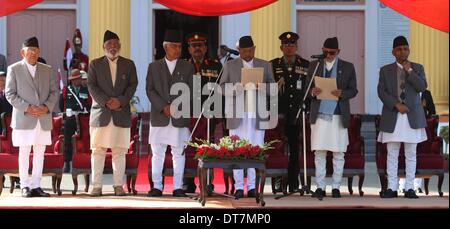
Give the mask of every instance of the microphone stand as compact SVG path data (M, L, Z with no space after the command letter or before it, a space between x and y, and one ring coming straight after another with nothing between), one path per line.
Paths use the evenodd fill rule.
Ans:
M303 154L304 176L304 180L302 188L297 191L285 194L275 197L276 200L289 196L295 193L299 193L302 197L304 193L308 194L313 192L309 189L307 182L307 174L306 147L306 127L305 123L306 115L306 100L311 89L312 83L314 81L318 68L321 59L324 59L322 58L318 58L313 74L306 90L302 99L302 106L298 111L295 119L296 123L299 118L300 114L301 111L302 115L302 122L303 144Z
M205 111L205 106L202 105L202 109L200 115L196 121L196 122L189 137L188 141L191 141L194 134L203 115ZM214 92L215 88L218 84L220 78L223 72L223 66L221 70L222 71L220 71L214 84L215 84L210 91L207 100L209 100ZM207 120L207 141L209 144L210 140L210 118L205 116ZM208 194L208 195L213 194L215 194L223 196L230 198L235 198L234 196L215 192L212 189ZM209 186L210 181L209 177L212 170L208 169L207 172L207 186ZM227 62L231 55L231 54L232 53L228 52L227 53L224 60L224 64ZM187 145L185 145L183 150L182 155L185 155L185 151L187 147ZM197 196L193 198L196 200L200 200L198 195Z

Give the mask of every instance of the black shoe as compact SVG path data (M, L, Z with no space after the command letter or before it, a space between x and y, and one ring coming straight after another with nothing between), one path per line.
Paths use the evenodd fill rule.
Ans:
M158 189L154 188L152 189L148 192L147 196L151 197L155 197L162 196L162 191Z
M195 184L186 184L188 185L184 184L182 189L183 189L185 193L194 193L196 192L196 188L197 188Z
M32 195L30 189L27 187L23 188L22 189L22 197L28 198L33 196Z
M17 177L15 179L14 177L15 187L16 189L20 189L21 188L20 185L20 179L21 178Z
M299 184L297 183L290 183L288 186L288 192L291 193L299 192L300 188L299 190Z
M255 189L252 189L247 192L247 197L251 198L255 198L256 196L256 194Z
M317 199L322 200L324 196L325 197L326 196L326 192L320 188L318 188L312 195L311 197L315 198L319 198Z
M271 193L275 193L282 192L282 188L281 187L277 187L271 191L273 192Z
M32 189L31 192L31 196L34 197L50 197L50 194L45 192L39 187L39 188Z
M236 190L234 196L235 198L240 199L238 198L243 198L244 197L244 193L242 189L238 189L240 190Z
M332 197L335 198L341 198L340 190L338 189L332 189Z
M423 193L422 189L420 188L418 188L418 193Z
M177 190L173 190L173 197L188 197L182 189L175 189Z
M71 162L67 161L63 163L65 164L64 165L63 172L66 173L70 173L71 171L70 172L71 168L70 163Z
M407 198L412 199L416 199L420 198L418 197L413 189L410 189L404 193L404 197Z
M398 192L396 191L391 190L393 189L389 189L385 191L385 192L381 194L381 198L397 198L398 196Z

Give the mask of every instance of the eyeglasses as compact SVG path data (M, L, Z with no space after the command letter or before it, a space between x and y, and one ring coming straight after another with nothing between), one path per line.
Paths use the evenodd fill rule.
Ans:
M337 51L324 51L325 54L334 55L338 54L337 53Z

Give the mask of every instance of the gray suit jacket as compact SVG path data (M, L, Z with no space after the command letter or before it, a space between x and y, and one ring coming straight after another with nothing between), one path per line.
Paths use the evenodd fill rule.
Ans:
M225 83L241 83L241 70L243 67L243 63L241 57L233 60L228 61L224 66L223 72L220 80L220 84L222 88L222 93L230 99L229 98L237 95L226 94L224 87ZM267 61L262 60L254 57L253 62L254 67L260 67L264 68L264 76L263 83L275 83L271 64ZM241 122L241 118L227 118L226 125L226 129L234 129L238 128ZM260 122L264 120L258 116L258 112L256 112L256 129L263 129ZM225 108L225 112L232 111L236 104L233 98L232 106L228 106L228 103ZM266 121L269 119L263 119Z
M172 75L170 73L164 57L161 59L149 64L146 82L146 89L147 95L151 103L151 125L154 126L163 127L169 125L169 119L174 127L189 127L190 123L190 118L177 118L164 116L163 108L171 103L181 95L170 95L170 87L176 83L184 83L188 85L190 90L189 96L191 105L190 106L192 109L192 99L193 77L195 70L193 65L181 59L178 59Z
M380 69L378 87L378 95L383 104L383 105L380 123L380 131L391 133L394 132L397 119L397 114L398 112L395 108L395 104L399 102L397 94L397 64L393 63L384 66ZM415 63L411 64L412 71L406 79L406 95L405 104L410 110L407 114L410 126L414 129L425 128L426 126L426 121L424 111L421 104L420 92L424 92L427 87L427 83L425 77L424 69L422 65Z
M13 107L11 126L12 129L30 130L36 127L38 119L33 117L25 112L29 105L46 105L50 111L39 118L40 123L43 130L52 130L52 115L51 113L58 100L59 94L55 80L53 76L51 66L37 62L37 65L35 79L37 81L37 85L33 82L33 78L27 69L26 62L23 60L15 63L9 66L6 80L5 93L6 99L10 102Z
M357 95L358 92L357 87L356 75L354 67L352 63L339 59L337 67L337 77L336 75L337 88L342 90L342 96L339 98L338 103L339 112L341 116L342 120L343 127L347 128L349 126L350 118L350 107L349 100ZM321 101L313 97L311 101L310 108L310 123L315 124L319 111ZM312 78L312 77L317 61L312 61L308 71L307 86ZM317 76L324 76L323 67L324 62L320 61L316 75ZM314 81L311 87L312 89L314 86Z
M129 103L136 90L138 83L136 69L135 65L133 61L120 56L118 57L117 64L117 68L115 84L113 86L111 74L107 57L105 56L92 60L89 67L88 82L88 88L93 100L90 117L90 126L97 127L103 127L108 125L112 117L113 122L115 126L126 128L131 126L131 116ZM119 99L122 109L119 111L112 111L106 107L106 102L113 97Z

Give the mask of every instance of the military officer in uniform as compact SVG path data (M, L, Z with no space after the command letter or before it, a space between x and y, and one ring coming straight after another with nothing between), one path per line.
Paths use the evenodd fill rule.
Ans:
M64 142L65 146L64 151L64 172L70 172L72 157L72 144L71 139L76 130L76 125L75 114L78 112L88 112L90 109L88 102L89 92L87 87L81 85L81 75L80 70L76 69L72 69L71 73L68 79L72 83L67 86L65 91L64 98L66 106L65 112L64 131Z
M76 68L77 69L82 70L87 72L88 71L89 63L89 57L81 51L82 47L82 38L81 33L79 29L76 29L75 32L73 39L73 44L75 49L69 68L72 69ZM65 67L67 71L67 66L65 66ZM66 63L66 61L63 62Z
M278 37L281 41L280 49L283 53L282 57L271 60L275 81L277 82L279 89L279 114L284 115L285 125L285 133L288 139L289 150L288 177L289 192L294 192L298 190L299 184L298 176L299 174L298 157L299 145L298 147L299 132L300 128L296 119L297 112L302 106L302 101L306 87L306 77L309 65L309 61L297 55L298 46L296 41L300 38L295 32L284 32ZM276 188L275 192L281 192L281 177L277 177L274 182L276 182Z
M222 68L222 64L217 60L210 59L206 57L207 49L207 35L200 33L191 33L186 38L188 45L188 50L191 57L187 61L193 65L195 69L195 75L201 79L201 87L197 93L201 95L202 89L206 86L209 90L213 87L206 85L209 83L214 84ZM202 117L192 137L193 140L198 139L207 139L207 118ZM184 190L188 193L195 193L196 187L194 182L194 178L184 178ZM215 118L210 118L210 141L214 142L214 135L217 119ZM207 99L209 95L202 95L200 97L202 106ZM198 119L194 118L191 121L191 131ZM214 187L212 184L208 186L208 191L212 191ZM210 177L212 179L212 172Z

